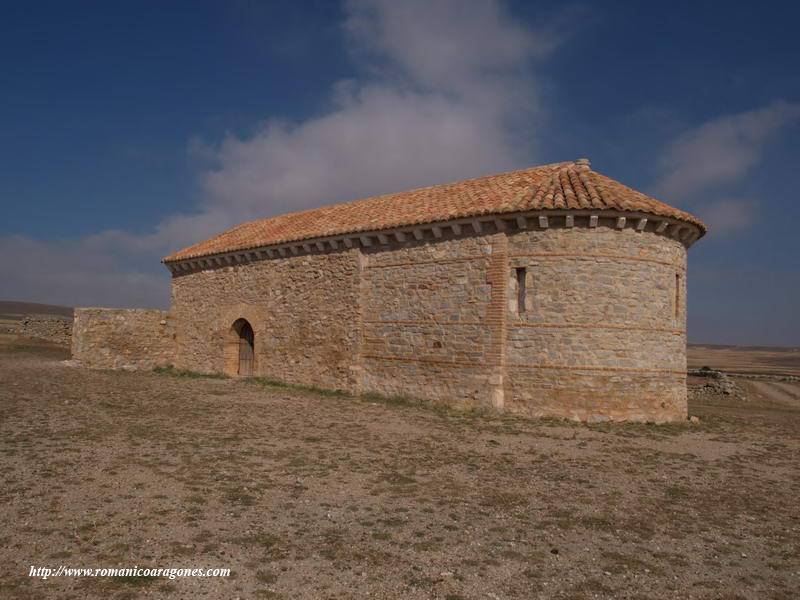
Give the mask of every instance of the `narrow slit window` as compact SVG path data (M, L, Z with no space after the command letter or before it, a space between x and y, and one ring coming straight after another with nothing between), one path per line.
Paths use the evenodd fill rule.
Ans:
M675 274L675 285L674 308L674 317L678 318L680 307L680 288L681 284L680 279L680 274Z
M525 312L526 298L526 268L516 268L517 290L518 294L517 299L518 312L521 313Z

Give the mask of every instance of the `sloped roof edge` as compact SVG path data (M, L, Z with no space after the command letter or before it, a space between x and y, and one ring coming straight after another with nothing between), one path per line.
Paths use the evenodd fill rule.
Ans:
M563 162L369 198L251 221L174 253L162 259L164 263L202 257L221 253L346 234L381 230L488 215L543 210L583 210L645 213L679 220L697 226L702 236L707 229L704 223L695 217L630 188L591 169L586 158L573 162Z

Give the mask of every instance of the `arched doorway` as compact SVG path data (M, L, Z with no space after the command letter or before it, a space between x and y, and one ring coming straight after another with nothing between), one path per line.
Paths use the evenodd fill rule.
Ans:
M252 376L255 371L254 332L252 326L246 319L240 318L234 322L229 333L226 351L226 373L230 375L248 376Z

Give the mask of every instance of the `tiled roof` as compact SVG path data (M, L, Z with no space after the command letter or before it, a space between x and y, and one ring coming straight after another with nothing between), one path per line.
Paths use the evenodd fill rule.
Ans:
M557 163L452 183L370 198L252 221L165 257L162 263L283 243L358 232L377 231L399 227L486 215L541 210L580 210L638 212L681 220L696 225L704 234L707 228L701 221L689 214L671 207L592 170L586 161Z

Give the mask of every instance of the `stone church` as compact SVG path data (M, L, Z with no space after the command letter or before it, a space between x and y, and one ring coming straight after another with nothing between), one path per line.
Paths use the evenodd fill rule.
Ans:
M707 231L703 222L594 171L586 158L403 192L248 222L162 259L172 275L171 309L164 311L78 308L73 335L73 355L89 367L143 369L165 364L202 373L223 372L232 376L254 376L357 394L368 392L447 402L461 407L488 407L511 412L589 421L618 420L661 422L686 419L686 249Z

